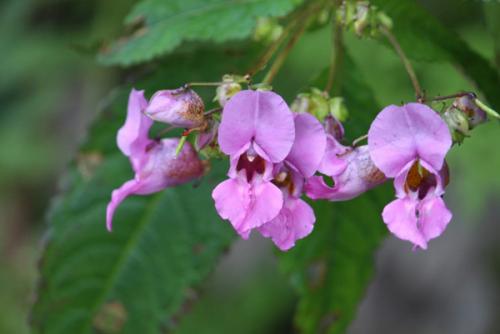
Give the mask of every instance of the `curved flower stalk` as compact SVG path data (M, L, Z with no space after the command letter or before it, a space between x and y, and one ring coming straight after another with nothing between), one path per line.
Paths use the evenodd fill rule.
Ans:
M229 155L230 161L229 179L218 185L212 193L217 211L222 218L229 220L237 232L246 239L255 227L266 237L270 237L280 249L286 250L292 247L297 239L302 238L311 232L315 219L312 209L300 198L305 178L312 176L316 171L324 153L326 142L323 128L315 118L308 114L293 114L280 96L272 92L246 90L237 94L224 106L218 139L222 152Z
M107 227L111 232L113 215L117 207L128 195L145 195L160 191L168 187L184 183L199 177L203 174L204 170L203 164L190 144L186 144L178 155L174 154L179 143L179 138L172 138L160 140L153 140L148 137L148 133L153 121L143 114L147 104L143 91L132 90L129 97L127 117L125 123L119 131L117 137L117 144L124 155L128 156L135 174L134 179L127 181L119 188L113 191L112 198L107 207L106 220Z
M419 103L410 103L400 107L392 105L385 108L381 111L371 125L368 135L368 143L371 157L375 164L387 177L394 178L394 185L397 199L387 205L383 211L382 216L390 231L400 239L412 242L415 246L423 249L427 248L428 241L442 234L452 217L443 200L444 189L448 182L448 169L445 161L445 157L452 144L451 136L446 124L437 113L427 106Z

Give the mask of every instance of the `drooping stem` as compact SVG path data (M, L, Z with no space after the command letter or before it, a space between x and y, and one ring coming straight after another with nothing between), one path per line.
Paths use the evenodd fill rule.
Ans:
M270 46L262 55L252 68L247 71L248 75L252 76L264 68L265 66L270 60L289 34L291 29L295 26L296 22L297 21L293 20L284 28L279 38L270 45Z
M450 99L457 98L469 95L473 96L474 98L476 97L475 93L471 92L462 92L458 93L449 95L441 96L437 96L433 98L428 99L428 100L433 102L442 101Z
M386 27L382 25L379 30L386 36L388 40L395 50L402 62L407 72L414 89L417 101L423 102L424 98L423 92L420 85L417 77L412 65L407 57L393 33Z
M332 15L332 53L331 62L329 70L327 83L325 87L325 92L330 92L335 82L339 82L341 73L340 72L344 56L343 36L341 24L336 20L335 11ZM337 95L341 89L340 85L335 85L335 91L331 95ZM343 0L336 0L334 9L338 8L341 4Z
M266 84L270 84L283 65L290 52L298 41L305 31L308 25L309 24L305 23L298 27L285 46L281 53L277 56L268 72L267 73L262 82Z
M191 83L186 83L184 86L185 89L196 86L207 87L218 86L222 84L222 82L189 82Z

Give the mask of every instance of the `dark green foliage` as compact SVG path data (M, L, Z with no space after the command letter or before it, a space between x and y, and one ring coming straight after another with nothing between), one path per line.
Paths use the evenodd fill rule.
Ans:
M257 17L270 16L282 16L288 13L303 0L172 0L168 1L160 0L143 0L136 5L126 19L126 24L139 26L132 35L118 40L102 52L100 58L103 63L127 65L146 61L158 56L172 52L183 41L201 41L222 42L247 38L251 33L255 25Z

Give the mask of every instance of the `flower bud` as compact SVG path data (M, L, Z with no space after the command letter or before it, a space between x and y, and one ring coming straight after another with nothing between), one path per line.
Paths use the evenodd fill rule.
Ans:
M480 124L486 122L487 118L486 112L479 107L475 102L476 98L475 94L471 93L457 98L453 103L453 107L454 107L462 112L467 116L470 129L471 129Z
M324 123L325 132L330 135L334 137L337 141L341 142L344 136L344 129L342 123L335 117L330 115L325 118Z
M144 113L153 120L170 124L175 127L192 128L203 127L205 123L204 112L205 108L202 99L194 91L189 88L181 88L174 90L162 90L155 93L152 97Z
M341 97L334 97L329 100L330 114L336 118L339 122L345 122L347 119L349 114L346 105L345 107L344 99Z
M318 119L322 121L329 115L330 107L328 100L328 94L316 88L312 88L310 93L303 93L299 94L291 106L291 110L295 112L302 112L309 113L313 115Z
M452 106L446 110L443 116L444 121L446 122L451 132L452 137L453 141L458 143L462 143L465 137L469 135L469 130L470 130L468 117L460 110Z
M240 82L246 81L244 77L235 76L231 75L224 75L222 80L222 84L217 87L216 91L216 95L214 99L216 101L223 107L228 100L242 89Z
M276 19L266 17L262 17L257 19L257 24L253 36L254 40L266 43L270 43L277 40L281 35L283 31L283 27L278 23Z

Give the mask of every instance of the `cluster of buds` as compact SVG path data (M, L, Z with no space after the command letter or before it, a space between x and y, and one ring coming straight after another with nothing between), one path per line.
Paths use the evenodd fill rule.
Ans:
M273 18L265 17L261 17L257 19L257 23L253 34L253 38L255 41L262 42L266 44L271 43L279 39L283 32L283 27L278 23L277 19Z
M352 29L359 36L377 37L379 31L379 27L383 26L389 29L392 28L392 20L383 12L373 5L371 5L369 1L360 1L349 0L341 2L342 4L337 10L336 17L337 15L337 22L339 23L348 29Z
M443 115L444 119L448 125L452 134L453 141L460 144L464 139L470 135L470 131L480 124L486 122L488 116L496 118L500 118L500 115L480 101L475 94L471 92L460 94L458 94L452 105L447 108Z
M349 114L342 97L334 97L330 98L328 93L317 88L311 88L309 92L299 94L291 106L292 111L297 112L304 112L312 114L321 121L324 121L327 117L332 117L341 122L343 122L347 119Z

